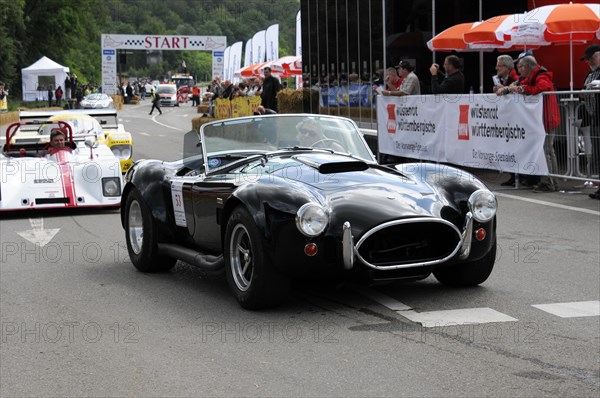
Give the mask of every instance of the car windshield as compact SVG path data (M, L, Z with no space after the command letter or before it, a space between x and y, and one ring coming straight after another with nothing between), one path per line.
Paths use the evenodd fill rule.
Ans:
M190 78L174 78L173 81L176 85L178 87L186 86L190 87L193 86L193 80Z
M90 135L99 136L103 134L102 127L98 121L89 115L81 114L61 114L49 118L50 121L64 121L70 125L75 139L78 136L88 136ZM52 124L43 124L38 131L38 135L50 135L51 129L57 126Z
M350 155L366 161L374 161L374 157L357 127L351 120L338 117L315 115L272 115L229 119L203 126L201 130L201 136L205 156L209 158L208 167L211 168L210 157L235 154L242 156L266 153L279 150L293 148L300 150L326 150Z
M95 94L90 94L84 98L86 99L84 100L93 101L106 100L107 98L108 97L104 94L98 93L93 93Z
M167 85L163 86L159 86L157 89L157 93L162 94L176 94L176 86L174 85Z

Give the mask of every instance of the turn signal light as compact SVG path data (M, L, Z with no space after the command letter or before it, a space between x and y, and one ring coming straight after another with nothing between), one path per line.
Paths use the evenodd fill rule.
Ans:
M311 257L317 254L318 250L318 248L316 244L314 243L309 243L305 245L304 251L306 255Z
M486 232L484 228L480 228L475 232L475 236L478 241L482 241L484 240L486 236Z

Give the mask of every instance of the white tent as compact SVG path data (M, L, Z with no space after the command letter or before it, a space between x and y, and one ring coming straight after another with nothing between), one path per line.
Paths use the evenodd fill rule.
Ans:
M60 85L64 89L64 82L70 69L57 63L54 61L44 56L36 62L28 67L21 69L22 75L22 85L23 101L47 100L47 95L48 87L52 85L53 91Z

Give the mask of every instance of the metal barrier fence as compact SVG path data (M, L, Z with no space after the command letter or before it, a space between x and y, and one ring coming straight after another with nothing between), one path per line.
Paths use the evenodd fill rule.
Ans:
M549 93L544 93L544 101L548 101L548 96L552 95L556 97L559 107L561 120L560 124L554 131L554 140L553 147L557 161L556 170L549 164L550 175L554 177L599 182L600 178L600 91L582 90L584 91L564 91Z

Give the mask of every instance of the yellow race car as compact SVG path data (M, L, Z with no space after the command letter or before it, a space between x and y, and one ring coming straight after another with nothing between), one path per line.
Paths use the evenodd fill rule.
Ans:
M115 109L105 109L99 110L84 109L80 110L48 111L20 111L20 121L33 122L39 126L36 131L20 131L19 135L49 135L51 126L44 122L61 120L67 122L72 128L74 137L81 135L92 135L96 136L99 143L108 146L115 156L119 159L122 173L124 173L133 165L133 142L131 134L125 131L124 126L118 122L117 113Z

